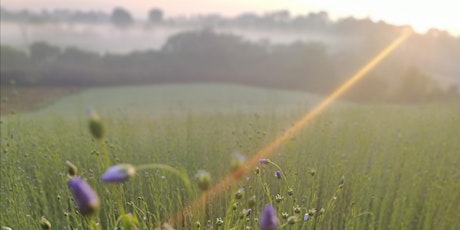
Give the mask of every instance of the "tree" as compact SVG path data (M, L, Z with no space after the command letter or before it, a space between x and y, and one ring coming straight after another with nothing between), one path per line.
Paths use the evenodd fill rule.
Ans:
M114 25L120 27L126 27L131 25L134 21L130 13L126 9L119 7L117 7L113 9L111 17L111 20Z
M30 55L31 60L35 63L39 63L52 62L60 53L61 52L59 48L55 46L52 46L45 42L35 42L29 47Z
M0 45L0 65L1 85L8 85L9 81L13 80L17 83L21 84L26 82L30 82L28 78L28 74L30 66L29 64L29 60L26 53L10 46Z
M163 19L163 11L161 9L157 8L154 8L150 10L148 16L149 22L153 23L157 23L162 21Z
M398 100L402 102L413 103L420 103L429 102L434 100L439 99L440 94L442 94L442 90L439 86L437 82L433 80L431 76L426 74L421 71L416 67L410 67L403 72L400 78L400 85L396 92L397 101Z

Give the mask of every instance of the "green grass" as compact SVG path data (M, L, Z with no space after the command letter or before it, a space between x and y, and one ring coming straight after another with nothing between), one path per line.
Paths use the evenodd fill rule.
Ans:
M169 85L119 87L112 87L92 89L64 98L41 110L31 114L34 116L41 115L74 116L84 114L85 109L89 107L94 107L101 113L107 113L120 115L151 116L170 114L178 115L186 113L204 113L215 112L226 113L243 112L272 111L275 109L280 112L291 111L301 106L308 106L318 102L320 97L302 92L268 89L235 85L215 84L189 84Z
M301 219L311 208L318 211L308 222L298 221L291 229L460 229L460 206L460 108L459 104L413 106L353 105L334 106L309 123L300 133L276 150L269 158L285 171L286 181L275 179L274 172L278 169L273 165L259 165L260 174L249 173L199 210L189 210L187 205L200 195L194 176L199 169L210 171L215 184L229 172L232 152L238 151L249 158L287 129L317 102L318 98L303 93L223 85L166 85L153 87L111 88L89 90L63 99L44 109L33 113L2 118L1 131L1 200L0 226L8 226L14 229L40 229L38 222L43 215L52 223L54 229L88 229L88 220L77 213L67 184L66 159L78 166L79 172L98 193L102 202L99 220L103 229L114 229L121 207L139 218L140 229L152 229L185 207L184 220L178 229L192 229L197 220L204 230L208 220L214 229L245 228L259 229L257 221L264 206L271 201L276 206L281 224L286 224L281 214L285 211L289 216L298 215ZM157 163L169 165L186 173L192 183L192 194L186 192L183 180L165 170L145 170L121 185L104 184L99 178L107 167L102 161L106 148L112 163L130 163L134 165ZM89 135L87 119L82 113L88 105L99 111L107 131L105 140L102 145ZM249 218L239 219L240 212L248 208L248 200L255 195L257 201ZM240 188L244 188L244 197L236 201L233 194ZM223 218L224 224L219 228L216 223L216 218ZM279 202L275 201L276 193L285 198ZM298 214L293 211L297 204L302 211ZM289 187L294 191L291 197L287 192ZM231 209L237 201L236 210ZM343 187L339 186L343 176ZM312 177L311 170L317 172Z

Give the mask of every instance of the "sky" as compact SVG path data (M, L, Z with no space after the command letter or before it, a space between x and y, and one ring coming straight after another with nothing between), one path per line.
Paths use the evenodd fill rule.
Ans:
M261 14L271 11L283 9L289 10L292 15L307 14L311 12L327 11L332 19L336 19L351 16L358 18L369 18L374 21L382 20L388 23L398 25L410 25L418 32L425 33L430 27L445 30L456 36L460 36L460 0L372 0L323 0L319 1L297 0L111 0L1 0L1 6L11 10L26 9L34 11L58 9L96 10L110 12L114 7L119 6L126 8L138 18L146 18L149 10L154 7L163 9L167 16L187 15L211 13L218 13L227 16L233 16L245 12L253 12Z

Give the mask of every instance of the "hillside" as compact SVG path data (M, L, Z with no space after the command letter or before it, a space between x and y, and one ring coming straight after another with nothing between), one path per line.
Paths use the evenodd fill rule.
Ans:
M85 90L65 97L54 102L48 106L28 114L34 116L79 116L84 115L85 110L92 107L102 114L136 115L141 116L172 114L195 113L218 112L260 113L265 111L276 112L288 112L303 107L310 106L318 102L320 97L311 94L294 91L269 89L226 84L169 84L165 85L157 85L97 88Z

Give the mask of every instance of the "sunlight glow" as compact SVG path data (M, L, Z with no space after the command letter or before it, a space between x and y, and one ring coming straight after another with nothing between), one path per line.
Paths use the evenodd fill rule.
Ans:
M433 27L448 31L456 36L460 36L460 15L458 11L460 7L460 1L445 0L427 1L408 0L404 1L392 0L349 0L345 1L331 0L316 1L294 0L287 1L283 0L195 0L192 5L189 0L158 0L154 1L146 0L117 0L105 1L83 0L11 0L2 0L2 7L9 9L19 10L25 8L35 11L70 8L80 10L101 10L109 13L115 6L122 6L133 12L138 18L146 18L148 10L154 7L163 8L167 16L217 13L228 16L233 16L245 12L254 12L260 14L273 11L286 9L290 11L292 15L305 15L311 12L327 11L333 20L350 16L357 18L369 18L376 22L382 20L388 23L398 25L411 25L418 33L424 33L428 29Z
M260 150L257 154L247 161L244 166L240 167L240 169L228 175L215 185L208 191L203 193L200 197L188 205L187 209L191 212L195 210L199 210L205 202L207 202L218 196L223 190L228 188L241 175L246 173L246 170L252 168L257 165L260 158L266 158L284 142L295 135L297 133L311 120L317 116L333 102L344 93L378 64L403 42L412 34L411 30L406 30L405 32L390 44L362 68L352 76L342 85L298 121L284 133L279 136L273 141ZM183 221L183 210L181 210L173 216L170 223L174 226Z

